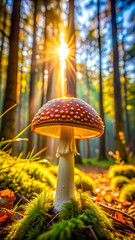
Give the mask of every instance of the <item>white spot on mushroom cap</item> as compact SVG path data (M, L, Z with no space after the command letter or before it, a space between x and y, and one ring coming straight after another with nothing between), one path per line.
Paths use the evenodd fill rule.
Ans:
M55 116L56 118L60 117L60 115L56 114Z
M60 113L64 113L64 110L61 110Z
M70 112L71 115L75 114L73 113L75 112Z

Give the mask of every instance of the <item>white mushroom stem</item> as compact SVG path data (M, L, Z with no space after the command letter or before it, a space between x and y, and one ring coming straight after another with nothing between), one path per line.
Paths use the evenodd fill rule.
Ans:
M59 166L57 182L56 193L54 201L54 204L53 204L56 211L60 211L63 205L68 202L70 201L70 199L74 197L74 154L78 154L77 153L74 135L74 128L72 127L63 126L62 125L61 130L59 145L57 151L57 156L59 156Z

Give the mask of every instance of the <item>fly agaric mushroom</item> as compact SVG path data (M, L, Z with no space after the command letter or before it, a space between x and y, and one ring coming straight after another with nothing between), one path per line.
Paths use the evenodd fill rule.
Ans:
M56 192L54 202L54 207L56 211L60 211L62 206L66 203L70 201L70 199L74 197L74 156L77 152L75 141L75 139L85 139L94 138L102 135L104 131L103 123L101 119L95 110L89 105L85 102L80 99L68 97L65 97L52 100L43 105L35 116L32 122L32 130L37 133L42 135L49 136L57 138L60 138L58 147L57 152L57 156L59 156L59 166Z

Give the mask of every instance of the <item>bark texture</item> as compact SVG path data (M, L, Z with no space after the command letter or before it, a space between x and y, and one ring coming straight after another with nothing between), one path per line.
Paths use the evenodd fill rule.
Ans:
M4 112L12 106L17 103L17 82L18 62L18 50L19 34L19 30L20 12L21 0L14 0L13 4L13 8L11 20L11 29L9 41L9 57L8 62L7 77L7 81L5 95L4 101L3 112ZM2 117L2 121L1 136L5 139L13 139L15 136L15 121L16 111L16 107L15 107Z
M28 124L30 124L31 123L35 113L36 104L35 93L35 76L36 58L36 28L36 24L37 8L37 4L38 0L35 0L34 3L34 19L33 40L32 55L31 64L30 81L30 88L29 101L29 105L28 120ZM34 145L34 134L29 127L28 132L28 139L29 139L27 148L27 152L31 151L33 149Z
M99 96L100 110L100 117L101 117L103 122L105 122L104 115L103 103L103 99L102 82L102 60L101 45L100 28L100 9L99 0L98 1L98 36L99 52L99 74L100 90ZM99 160L106 159L106 155L105 138L105 131L104 133L99 139Z
M126 147L124 142L123 144L121 138L121 133L124 133L124 125L123 114L122 103L121 88L119 70L119 58L118 49L117 32L116 17L115 4L115 0L111 0L111 16L112 28L113 46L113 58L114 76L114 91L115 109L115 140L116 150L118 150L122 159L122 160L127 161Z

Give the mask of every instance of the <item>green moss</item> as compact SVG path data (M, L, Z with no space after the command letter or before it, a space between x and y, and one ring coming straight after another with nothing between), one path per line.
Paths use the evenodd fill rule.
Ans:
M135 183L133 182L128 184L127 184L123 186L120 192L120 199L130 201L134 199L135 199Z
M30 203L25 207L26 211L25 212L24 217L22 220L18 220L15 224L13 224L7 237L6 236L6 240L31 240L36 239L36 238L44 229L44 227L48 222L51 216L48 213L48 212L52 205L53 198L52 194L50 194L46 192L47 193L42 193L36 198L30 201ZM33 237L34 235L34 239Z
M26 165L24 169L25 169L30 176L35 178L36 179L40 180L42 182L46 183L47 185L55 188L56 186L56 178L52 173L48 171L50 169L45 167L44 166L44 165L36 163L31 162L32 163L28 163L30 164Z
M114 165L110 167L109 170L109 177L112 178L115 176L124 176L130 179L134 177L135 177L135 166L133 165Z
M126 184L130 183L130 181L127 177L123 176L114 176L116 177L112 178L111 183L112 188L115 190L116 188L120 188L120 189Z
M29 199L33 197L36 194L34 193L38 194L42 192L46 189L48 188L46 184L34 179L35 178L30 178L30 176L23 171L25 170L20 170L19 167L14 167L8 168L2 170L0 176L0 183L1 189L9 188L10 189L14 190L15 192L19 192L23 195Z
M65 204L62 209L60 213L60 219L63 220L69 220L73 218L76 218L81 212L80 205L79 207L79 202L74 199L71 199L71 202Z
M82 173L81 175L75 175L75 185L78 189L79 188L83 189L83 191L91 191L91 192L93 191L95 187L95 183L94 182L90 177L85 174Z
M83 220L86 225L91 225L95 233L99 240L107 240L113 239L113 237L111 233L110 229L112 229L112 226L110 220L106 217L105 213L101 210L99 206L91 200L90 195L87 193L83 193L83 195L80 191L79 194L81 196L79 196L81 204L81 207L83 211L83 215L80 216L82 220Z
M80 219L74 218L70 220L65 220L61 222L54 224L50 230L45 233L44 233L40 236L39 236L37 240L69 240L80 240L78 239L84 240L86 239L83 233L84 224Z
M52 166L48 168L49 173L50 172L55 176L59 175L58 174L58 166Z

